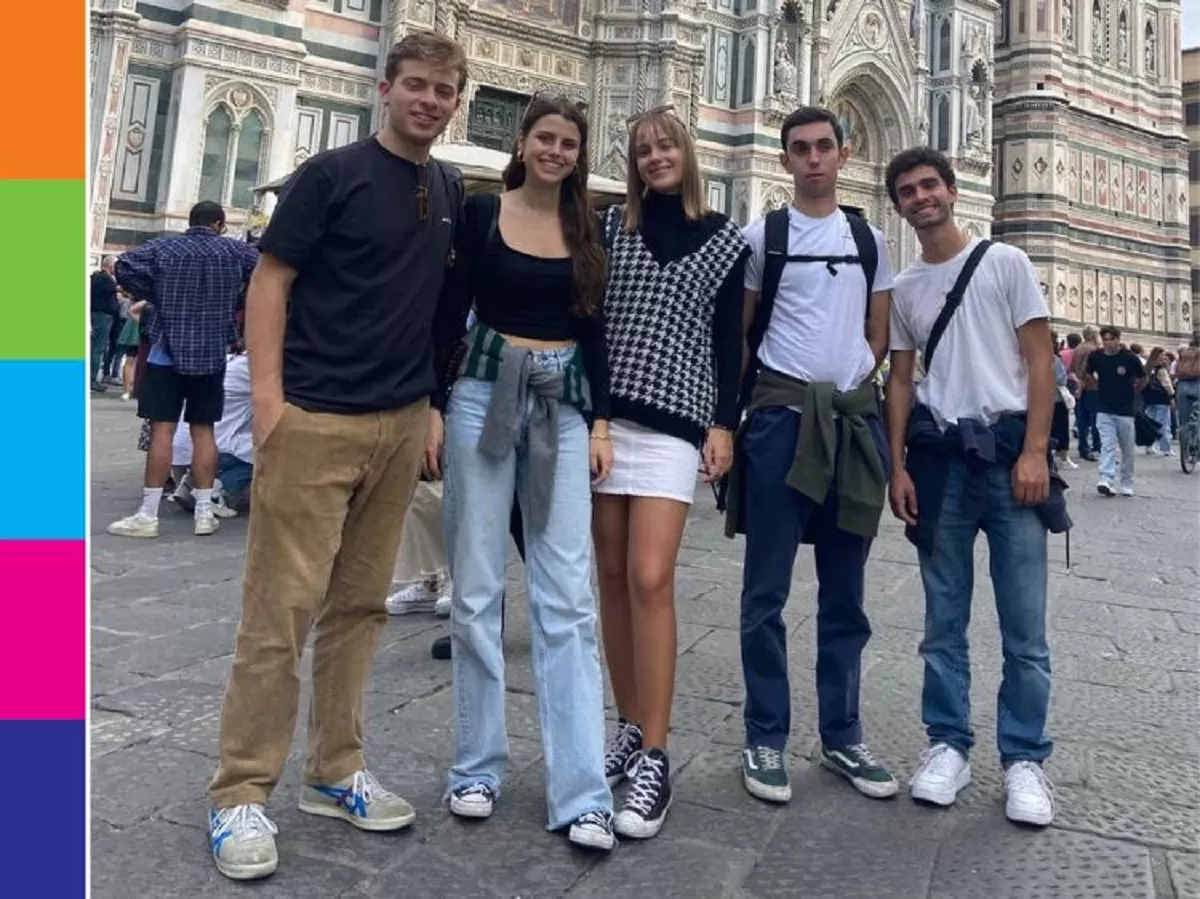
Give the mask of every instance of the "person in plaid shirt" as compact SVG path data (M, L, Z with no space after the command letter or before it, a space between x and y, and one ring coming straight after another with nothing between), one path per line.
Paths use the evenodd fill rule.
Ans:
M151 436L146 460L142 505L134 514L108 525L110 535L151 539L159 534L158 512L171 466L173 437L181 415L189 426L194 450L192 467L195 535L211 535L219 527L210 499L219 456L213 426L223 416L225 367L228 349L239 338L234 316L259 257L257 251L246 243L225 237L225 214L220 204L205 200L192 207L187 232L151 241L119 257L114 270L118 283L127 294L149 303L154 313L145 319L145 338L151 349L138 391L138 416L150 422Z

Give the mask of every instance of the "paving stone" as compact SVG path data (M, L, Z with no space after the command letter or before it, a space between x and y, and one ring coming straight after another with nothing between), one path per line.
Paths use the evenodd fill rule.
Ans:
M1171 884L1174 890L1176 899L1200 899L1200 855L1193 853L1177 853L1173 852L1167 854L1168 866Z
M157 677L218 656L228 654L233 648L237 625L235 620L228 619L198 625L162 636L139 640L93 653L94 661L108 667L124 667L142 674Z
M125 828L145 820L167 805L193 798L200 802L213 771L212 762L203 756L156 741L128 748L118 753L109 753L93 760L91 796L93 816L119 828Z
M1149 853L1142 847L1054 829L1041 832L1019 828L994 815L963 823L941 841L929 894L932 899L1044 899L1051 897L1103 897L1107 899L1154 899Z
M907 801L878 801L863 797L844 782L814 768L794 779L795 799L781 814L781 820L745 886L752 895L766 899L804 896L855 899L884 896L924 896L938 852L938 838L949 830L957 816L945 815ZM880 854L886 844L886 857Z
M1196 835L1200 833L1200 814L1195 807L1186 808L1175 804L1163 804L1124 794L1106 793L1074 787L1063 787L1058 790L1059 811L1055 824L1060 827L1132 842L1147 846L1188 850L1196 850Z
M392 899L399 897L455 897L459 899L503 899L504 895L491 889L478 880L474 872L464 867L461 859L441 855L432 847L420 847L417 851L410 853L388 870L359 882L353 891L341 894L348 899L359 897L386 897Z
M668 842L659 838L641 843L623 842L614 856L596 865L571 893L572 899L609 899L613 896L630 895L656 896L665 899L719 899L726 896L751 870L755 858L754 853L714 847L708 844L679 839Z

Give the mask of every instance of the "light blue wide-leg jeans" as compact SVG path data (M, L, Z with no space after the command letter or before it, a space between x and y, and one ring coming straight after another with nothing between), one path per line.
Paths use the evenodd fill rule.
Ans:
M590 581L591 561L589 439L585 422L576 408L560 403L556 473L547 525L542 533L530 531L526 514L526 579L532 627L532 659L543 741L549 828L563 828L588 811L612 812L612 796L604 774L604 717L601 672L596 631L596 604ZM446 415L445 494L455 532L447 547L454 587L451 628L457 754L448 778L449 791L484 783L498 794L507 771L509 749L505 723L504 659L501 638L501 601L504 589L510 510L515 488L523 509L530 508L528 459L524 437L504 459L494 459L479 452L478 445L493 388L492 382L462 377L454 387ZM534 352L534 369L566 366L575 349ZM531 394L522 431L535 401Z

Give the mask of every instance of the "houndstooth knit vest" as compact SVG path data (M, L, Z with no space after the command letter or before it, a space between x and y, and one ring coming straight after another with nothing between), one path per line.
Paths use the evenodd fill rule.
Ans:
M609 248L607 289L604 302L613 418L623 418L700 446L712 421L716 399L713 322L718 290L746 247L739 227L729 220L697 250L670 262L661 264L647 247L638 231L626 232L621 225L623 206L609 207L604 225Z

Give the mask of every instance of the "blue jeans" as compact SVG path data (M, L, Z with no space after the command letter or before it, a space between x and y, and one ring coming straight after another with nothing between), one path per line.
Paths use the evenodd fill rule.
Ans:
M818 582L816 680L821 741L828 747L843 747L862 742L859 708L861 654L872 634L864 608L864 570L872 540L837 529L837 492L833 487L822 506L785 485L787 473L793 463L801 416L787 408L768 408L753 413L740 444L745 480L746 537L741 604L741 654L746 693L744 716L747 745L784 749L790 733L790 689L787 666L786 629L781 615L788 598L796 552L806 535L813 541ZM871 421L881 456L886 457L886 442L876 419Z
M1187 426L1190 418L1192 408L1200 403L1200 380L1179 381L1176 388L1177 417L1180 430Z
M1003 667L997 707L997 744L1002 764L1025 760L1039 762L1048 758L1053 747L1044 730L1049 705L1051 668L1046 633L1046 613L1048 574L1046 529L1034 509L1018 505L1012 494L1011 473L1005 466L992 466L972 476L964 459L951 462L937 526L934 553L918 553L926 601L925 634L919 650L924 660L922 715L930 744L945 742L966 756L975 742L970 722L970 666L967 634L973 590L974 548L977 533L982 530L988 538L990 569L1002 639Z
M221 480L223 489L228 493L234 493L242 491L248 488L251 482L253 474L253 465L229 453L219 452L217 477Z
M546 794L550 830L564 827L589 811L612 812L612 797L604 772L604 706L596 626L596 604L591 585L591 500L588 429L577 408L560 403L557 464L548 524L543 533L525 529L525 570L532 627L532 655L546 770ZM530 508L527 450L524 440L506 458L496 461L477 449L494 384L464 377L454 387L446 415L445 482L443 502L452 503L453 534L446 545L454 588L451 625L453 682L456 706L456 757L448 778L449 791L481 783L498 793L507 771L509 749L505 723L504 662L501 637L501 607L505 586L509 515L515 490L524 511ZM535 351L534 369L563 368L575 350ZM534 405L530 394L526 421Z
M1099 467L1099 479L1111 484L1116 473L1116 453L1119 445L1121 458L1119 486L1132 488L1134 475L1135 441L1135 419L1131 416L1120 416L1102 412L1097 414L1097 426L1101 436L1101 453Z
M98 383L108 343L113 321L113 316L103 313L91 312L90 317L91 336L90 341L90 368L91 382L94 384Z
M1155 404L1145 406L1145 412L1161 426L1161 432L1157 444L1157 449L1164 454L1171 452L1172 429L1171 424L1171 409L1170 405Z
M1078 453L1081 458L1099 452L1101 444L1096 424L1098 393L1094 390L1082 391L1075 408L1076 428L1078 439Z

